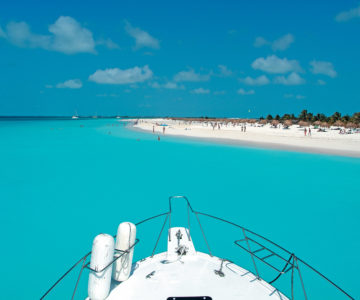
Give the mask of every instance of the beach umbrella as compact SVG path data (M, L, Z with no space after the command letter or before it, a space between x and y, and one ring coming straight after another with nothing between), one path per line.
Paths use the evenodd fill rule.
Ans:
M315 125L321 125L321 121L317 120L319 121L315 121L314 124Z
M279 121L277 120L272 120L271 124L274 126L277 126L279 123Z
M321 126L327 128L329 127L329 124L326 122L321 122Z
M261 124L267 124L267 120L266 119L260 120L259 124L260 123Z
M339 120L334 123L335 126L344 127L345 125L345 123Z
M292 125L292 121L290 120L285 120L284 124L287 126L291 126Z
M297 124L299 124L299 126L303 127L304 126L305 127L310 125L309 122L303 121L301 121Z
M355 123L349 122L346 124L346 128L356 128L357 126Z

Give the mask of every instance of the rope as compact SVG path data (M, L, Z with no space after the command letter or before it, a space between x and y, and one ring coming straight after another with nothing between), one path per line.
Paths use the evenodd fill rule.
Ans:
M268 283L271 284L277 280L283 273L284 275L284 272L286 268L290 262L293 257L293 254L291 254L291 255L284 267L281 271L282 272L278 274L277 277L276 277L271 281ZM295 266L291 267L294 268L294 267Z

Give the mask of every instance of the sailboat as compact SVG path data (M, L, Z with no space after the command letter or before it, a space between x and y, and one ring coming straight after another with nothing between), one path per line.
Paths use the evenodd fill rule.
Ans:
M74 119L78 119L79 118L77 112L78 111L75 111L75 115L72 116L73 121Z

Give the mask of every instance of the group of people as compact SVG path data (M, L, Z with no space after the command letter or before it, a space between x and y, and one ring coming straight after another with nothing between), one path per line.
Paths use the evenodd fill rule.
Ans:
M220 123L214 122L216 123L211 123L211 124L213 128L214 131L217 126L219 131L221 128Z
M163 127L162 132L163 130L163 135L165 135L165 126L161 126ZM155 127L153 124L152 132L155 133ZM158 139L159 142L160 140L160 136L159 134L157 139Z
M152 132L155 133L155 127L153 124ZM162 130L164 135L165 133L165 126L164 125Z
M307 129L308 128L304 128L304 136L308 136L306 135L311 136L311 128L310 127Z
M340 129L339 132L339 134L352 134L351 128L350 130L349 128L346 132L346 129Z

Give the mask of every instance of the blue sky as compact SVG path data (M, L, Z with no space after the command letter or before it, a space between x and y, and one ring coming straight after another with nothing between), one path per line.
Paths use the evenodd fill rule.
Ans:
M360 110L360 2L354 1L186 1L15 1L2 4L0 15L0 115L72 115L77 111L79 115L145 115L255 117L268 114L299 113L302 109L330 114L336 111L351 114Z

